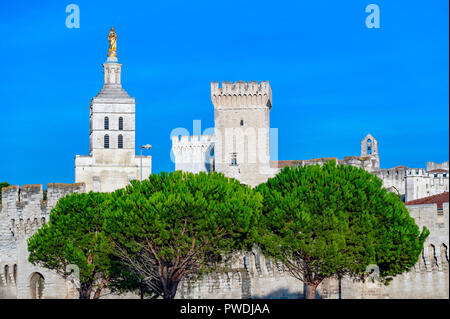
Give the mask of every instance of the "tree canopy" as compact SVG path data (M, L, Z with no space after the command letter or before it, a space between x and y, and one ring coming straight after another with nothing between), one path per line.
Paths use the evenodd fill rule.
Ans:
M337 165L333 160L321 166L317 165L283 169L277 176L258 186L256 190L263 195L263 216L257 241L264 253L283 262L292 275L306 284L306 298L315 298L317 286L326 278L336 275L346 275L359 279L365 279L367 265L373 264L379 265L381 281L388 283L391 277L409 270L417 261L429 232L425 227L421 233L399 197L386 191L382 186L382 180L360 168L344 165Z
M65 278L69 276L73 270L79 271L79 282L75 283L80 293L80 299L89 299L93 290L95 298L99 298L101 292L107 283L109 278L110 259L109 258L110 248L108 240L104 235L103 228L105 203L110 194L89 192L80 194L76 193L61 198L51 212L49 223L42 226L28 241L29 261L34 264L38 264L46 268L54 270Z
M148 179L141 182L133 181L124 189L117 190L112 195L105 221L105 230L115 243L114 252L134 273L139 275L146 288L165 298L174 298L179 282L185 277L195 278L210 270L211 266L221 261L221 258L234 250L242 248L250 244L260 212L262 199L260 194L253 192L248 186L242 185L235 179L226 178L223 174L215 173L209 174L203 173L195 174L179 172L152 174Z

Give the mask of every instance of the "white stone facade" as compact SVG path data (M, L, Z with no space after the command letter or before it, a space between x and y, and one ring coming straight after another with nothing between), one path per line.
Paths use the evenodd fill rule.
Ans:
M0 213L0 298L38 299L57 298L78 298L78 293L74 286L53 271L28 263L27 239L44 223L48 223L50 211L61 197L74 192L85 192L85 184L47 184L47 199L43 200L43 192L42 185L11 186L3 189L2 194L2 203ZM34 278L43 278L40 282Z
M410 169L406 172L405 181L405 201L411 201L417 199L439 194L445 192L449 192L449 180L448 171L442 172L428 172L424 169Z
M135 99L130 97L123 89L121 85L121 65L116 58L109 57L107 62L103 64L104 70L104 86L97 96L92 99L90 107L90 154L86 156L77 155L75 159L75 183L85 183L86 191L109 192L126 186L132 179L140 179L141 171L141 159L142 161L142 179L147 178L151 173L151 156L135 156Z
M172 136L172 149L175 159L175 170L181 170L195 173L202 172L207 172L214 171L214 149L215 135L195 135L191 136Z

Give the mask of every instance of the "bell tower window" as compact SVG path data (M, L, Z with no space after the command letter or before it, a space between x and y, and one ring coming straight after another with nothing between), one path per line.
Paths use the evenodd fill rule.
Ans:
M119 130L123 130L123 117L119 117Z
M371 139L368 139L367 142L367 153L368 155L372 154L372 143Z

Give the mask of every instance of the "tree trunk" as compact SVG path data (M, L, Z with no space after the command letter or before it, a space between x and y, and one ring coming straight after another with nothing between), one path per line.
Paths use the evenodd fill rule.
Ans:
M91 292L92 288L92 285L89 283L81 283L79 291L80 295L79 294L79 299L90 299Z
M317 285L313 283L306 283L306 287L305 296L306 299L316 299L316 291Z
M174 299L176 294L177 289L179 282L180 281L169 281L169 283L163 293L163 298L166 299Z

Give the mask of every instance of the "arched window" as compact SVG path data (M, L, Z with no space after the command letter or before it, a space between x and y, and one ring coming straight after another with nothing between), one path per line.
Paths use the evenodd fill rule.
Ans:
M13 269L13 275L14 281L17 285L17 264L14 264Z
M110 118L106 117L104 119L104 129L107 130L109 129L109 119Z
M109 135L106 134L104 137L104 148L107 149L109 148Z
M372 143L371 139L368 139L367 142L367 154L372 154Z
M119 149L123 149L123 137L124 136L120 135L118 137L118 147Z
M6 281L6 285L9 285L10 283L9 271L9 267L10 266L6 265L4 267L4 276Z
M43 298L43 294L45 282L44 278L41 273L34 272L30 278L30 289L31 299L41 299Z
M119 117L119 130L123 130L123 117Z

